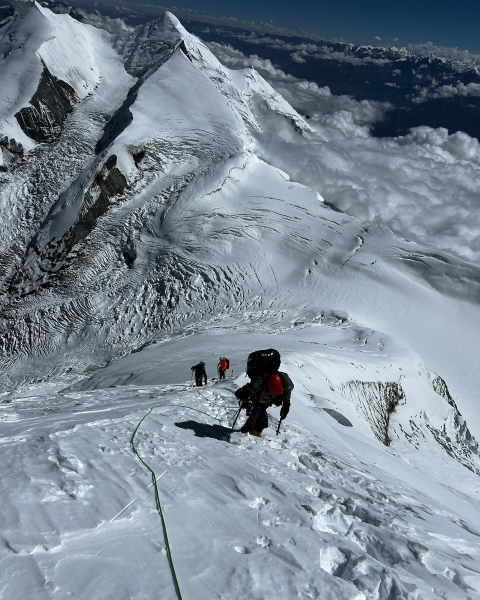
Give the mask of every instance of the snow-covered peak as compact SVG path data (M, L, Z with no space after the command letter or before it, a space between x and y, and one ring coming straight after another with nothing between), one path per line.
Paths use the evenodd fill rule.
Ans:
M15 14L2 30L0 40L0 78L2 82L0 89L0 134L21 141L28 150L34 147L34 139L19 125L18 112L25 108L36 104L31 102L38 91L38 102L42 102L42 94L56 95L52 88L64 87L60 92L69 97L64 104L73 104L76 100L81 100L94 91L102 77L114 76L114 68L111 64L115 59L115 54L111 47L111 37L107 32L79 23L68 15L53 13L36 2L24 2L20 0L14 4ZM49 93L42 89L42 78L44 87L49 87Z

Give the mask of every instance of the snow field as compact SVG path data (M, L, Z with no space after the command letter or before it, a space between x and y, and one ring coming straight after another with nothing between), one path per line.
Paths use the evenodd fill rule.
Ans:
M395 460L377 448L379 467L355 452L326 442L314 419L308 429L296 421L295 406L279 437L274 436L275 417L262 440L233 433L231 445L225 442L232 403L233 381L225 381L198 391L186 385L132 386L78 393L65 393L62 406L48 411L49 397L43 397L43 407L16 408L36 416L33 428L24 417L22 434L2 439L9 442L2 466L22 464L21 476L1 479L7 501L2 517L4 596L21 593L23 597L54 598L175 598L149 476L129 447L130 434L148 407L166 402L187 404L224 419L222 426L198 412L170 407L155 410L138 431L137 450L159 476L159 488L183 598L388 598L478 598L478 530L445 505L387 473ZM73 402L80 422L73 427L60 427L62 413L70 413ZM43 424L58 430L41 436Z
M156 473L175 566L184 598L211 599L329 598L386 600L393 597L458 599L480 597L479 560L480 506L469 483L470 472L455 461L457 489L464 488L463 494L448 486L448 469L432 473L432 465L448 465L449 458L431 438L405 454L408 442L393 436L390 448L378 442L360 407L342 393L341 383L353 376L381 380L409 364L411 354L388 337L361 329L343 316L326 315L322 321L291 324L289 316L277 320L277 333L271 334L271 317L259 312L231 327L215 323L201 325L199 332L155 344L110 365L71 387L68 374L56 382L34 384L3 397L0 431L3 454L1 486L6 503L2 515L2 571L7 573L2 595L9 597L68 598L175 598L150 476L131 450L130 439L137 424L153 405L186 405L221 419L220 423L201 413L180 407L155 408L139 428L135 443L141 457ZM243 380L242 367L251 348L273 346L281 348L285 368L295 382L291 411L277 438L278 409L271 409L270 426L260 439L234 432L230 445L225 441L236 409L234 390ZM219 348L231 358L233 371L225 382L214 381L198 389L180 381L199 357L206 361L210 378ZM403 411L415 412L415 394L409 390L406 404L393 413L401 422ZM437 393L438 407L449 405ZM426 376L416 376L420 391ZM414 379L413 368L405 377Z

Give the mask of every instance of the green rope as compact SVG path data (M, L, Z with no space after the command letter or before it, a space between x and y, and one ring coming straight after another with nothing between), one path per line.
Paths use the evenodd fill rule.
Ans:
M154 409L172 406L189 409L208 416L219 422L223 420L198 409L193 408L189 406L174 404L164 404L162 405L156 405L151 408L138 423L131 437L130 444L133 452L150 473L155 494L156 507L160 517L162 526L166 550L167 556L174 585L178 600L183 600L180 589L175 569L172 555L164 516L157 484L157 477L154 471L142 458L138 452L134 442L137 433L144 420L151 414ZM223 407L226 408L235 408L233 407Z

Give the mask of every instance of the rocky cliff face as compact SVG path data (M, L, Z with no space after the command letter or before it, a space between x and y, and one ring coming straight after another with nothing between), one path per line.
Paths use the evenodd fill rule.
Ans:
M0 171L7 171L17 159L24 155L24 149L22 144L18 142L13 138L9 138L6 136L2 136L4 137L0 137Z
M30 102L30 106L21 109L15 116L20 126L26 135L36 142L52 142L58 138L68 115L72 110L77 98L74 90L70 85L52 75L44 64L43 70L38 87Z

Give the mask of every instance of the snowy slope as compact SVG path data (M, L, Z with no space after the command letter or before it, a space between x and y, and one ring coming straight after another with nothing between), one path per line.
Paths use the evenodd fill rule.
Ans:
M6 135L23 141L26 153L16 156L3 144L6 169L0 173L0 342L2 484L5 500L1 531L2 598L174 598L174 592L148 474L129 448L130 435L147 409L159 403L184 405L153 413L139 432L138 449L159 475L168 469L160 485L184 598L366 598L371 599L480 598L479 552L480 508L478 496L480 419L477 408L480 267L400 238L383 227L366 224L327 205L316 192L294 181L276 163L275 144L314 144L320 136L254 70L229 71L169 13L156 22L114 36L33 4L23 6L1 29L0 45L23 39L0 61L0 73L21 73L11 92L16 102L0 107ZM235 434L231 446L224 439L247 356L255 348L277 346L296 385L291 413L278 439L271 427L260 441ZM14 116L37 92L20 87L23 80L42 88L75 92L75 98L54 138L40 141L29 138ZM185 382L195 361L206 360L210 376L220 354L230 356L234 372L229 380L196 392ZM185 408L200 409L222 420L219 426L208 416ZM52 77L44 79L39 55Z
M9 495L2 515L4 598L29 597L36 592L40 598L175 598L150 478L129 447L130 435L150 406L171 405L154 411L141 426L136 442L140 455L160 477L159 485L176 570L183 598L337 598L474 599L480 597L479 559L480 503L435 479L435 455L425 470L414 466L393 445L387 449L367 431L360 413L336 392L326 391L325 374L333 388L341 379L339 369L356 360L351 371L381 378L389 358L362 360L362 343L346 338L346 332L358 334L356 326L344 327L337 318L309 330L299 327L274 335L262 318L226 327L204 324L204 333L165 342L123 360L92 379L108 387L83 392L40 383L18 391L3 408L3 467L20 469L21 477L0 479ZM260 440L233 433L231 445L225 442L231 415L236 376L197 391L187 383L165 383L186 374L191 363L202 355L210 372L217 359L212 348L228 350L235 373L242 369L246 351L271 344L289 347L284 365L297 383L291 413L276 438L277 412L272 410L271 426ZM385 337L382 342L400 366L407 364L407 354ZM319 350L307 352L315 339L329 340ZM466 486L472 474L465 469L459 481Z
M39 4L14 0L13 5L16 10L14 17L0 28L0 54L4 56L0 66L0 76L2 83L0 90L0 133L21 142L29 150L35 146L30 137L23 132L15 116L21 109L27 106L37 90L44 70L70 86L79 100L83 99L97 88L103 78L115 76L115 64L119 62L111 47L112 37L106 32L79 23L67 15L56 15Z

